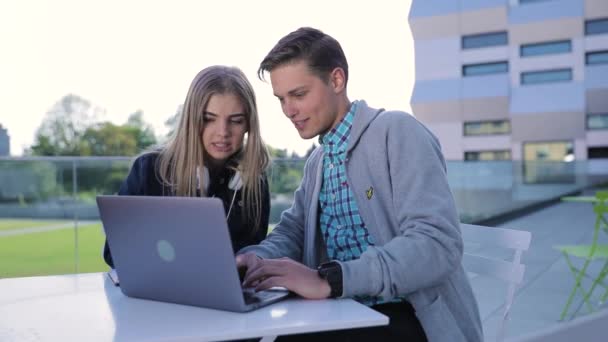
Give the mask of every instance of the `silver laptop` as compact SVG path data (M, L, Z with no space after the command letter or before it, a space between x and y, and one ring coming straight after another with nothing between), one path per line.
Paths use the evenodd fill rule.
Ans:
M280 288L257 292L242 288L237 269L222 202L215 198L159 197L145 196L98 196L96 200L122 291L126 296L238 312L246 312L278 301L289 295L288 291Z

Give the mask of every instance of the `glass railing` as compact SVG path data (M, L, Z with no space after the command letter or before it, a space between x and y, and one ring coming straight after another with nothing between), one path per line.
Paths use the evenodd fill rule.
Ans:
M94 197L101 194L115 194L128 173L132 158L124 157L50 157L46 158L0 158L0 278L10 277L102 271L107 268L100 257L104 237ZM608 183L608 160L590 160L570 163L538 162L448 162L448 178L462 222L478 222L563 196L593 186ZM304 159L278 159L273 161L269 174L271 189L271 206L270 223L274 224L279 220L281 212L292 204L294 191L301 181Z
M490 219L535 205L540 204L583 189L608 183L608 159L596 159L587 161L569 162L496 161L470 162L447 162L448 180L456 201L462 222L473 223Z

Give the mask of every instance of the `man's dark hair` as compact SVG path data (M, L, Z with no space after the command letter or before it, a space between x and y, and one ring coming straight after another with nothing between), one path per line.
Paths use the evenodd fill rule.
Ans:
M301 61L305 61L311 71L325 82L328 82L330 73L337 67L343 68L345 75L345 81L348 82L348 63L341 47L337 40L317 29L306 27L301 27L280 39L278 42L266 56L260 64L258 71L258 77L263 80L265 71L270 72L277 67L289 63Z

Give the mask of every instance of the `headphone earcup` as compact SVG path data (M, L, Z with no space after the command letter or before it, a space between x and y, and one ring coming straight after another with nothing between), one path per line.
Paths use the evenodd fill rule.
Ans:
M241 176L239 171L236 171L235 175L231 178L228 184L229 189L236 191L240 190L242 188L243 184Z
M209 171L207 167L203 167L203 178L204 194L206 195L208 192L210 184L210 175ZM199 183L199 187L200 189L200 185ZM197 174L198 176L198 173Z

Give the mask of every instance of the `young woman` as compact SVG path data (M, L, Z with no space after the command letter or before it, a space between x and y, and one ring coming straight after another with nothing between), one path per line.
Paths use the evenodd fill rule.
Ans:
M177 128L166 144L151 152L144 153L135 160L128 176L119 190L119 195L166 196L215 197L221 199L225 208L234 252L246 246L259 243L266 236L270 206L268 183L265 172L269 162L269 155L261 137L255 95L251 85L242 71L235 67L211 66L199 72L191 83ZM114 267L110 250L106 240L104 248L104 259L109 266Z

